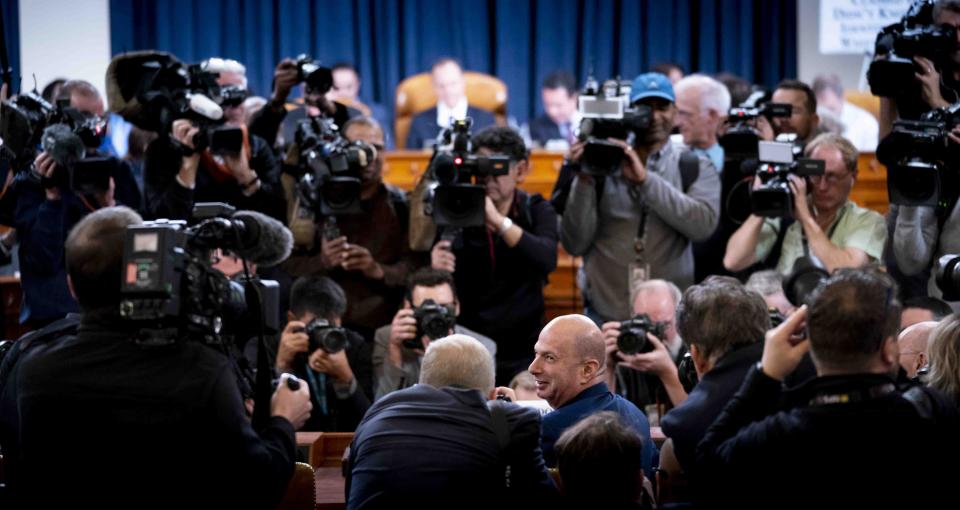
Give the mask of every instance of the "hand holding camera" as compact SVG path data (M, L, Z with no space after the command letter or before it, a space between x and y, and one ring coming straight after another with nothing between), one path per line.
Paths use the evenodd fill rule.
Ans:
M641 161L633 147L624 141L608 137L607 141L622 148L624 154L623 159L624 163L622 167L622 174L625 179L639 185L644 182L646 178L646 172L645 165Z
M942 108L950 105L942 96L940 91L941 75L938 71L933 61L917 54L913 59L919 70L914 74L920 85L921 98L932 108Z
M44 151L37 156L34 163L34 170L41 179L45 178L52 179L57 166L52 156ZM50 201L58 201L61 197L59 188L55 186L45 189L46 199Z
M292 390L287 383L290 378L297 379L290 374L281 374L281 383L277 387L271 399L271 416L277 416L285 418L293 425L294 429L298 429L302 427L309 418L312 408L312 404L310 398L309 385L305 384L300 384L298 390Z
M347 384L354 379L354 375L347 359L345 350L342 349L335 352L329 352L322 348L313 352L309 357L308 366L316 372L325 373L333 377L335 381L341 384Z
M809 340L801 336L804 328L807 311L807 306L803 305L792 314L780 325L766 333L761 363L761 368L764 374L778 381L782 381L797 368L804 355L809 351L810 345Z
M308 352L309 342L309 338L305 331L306 326L303 322L297 321L290 321L282 332L276 362L276 367L278 371L287 371L292 370L294 359L298 354Z
M355 244L344 243L343 260L340 266L347 271L361 271L368 279L378 280L383 278L384 274L382 266L374 259L370 251L365 247Z
M452 244L450 240L443 239L437 242L431 251L431 265L434 269L443 270L451 273L455 272L456 264L456 257L452 252Z
M414 315L414 310L410 308L399 309L391 324L391 329L389 341L391 347L395 347L399 350L402 347L407 346L418 338L417 335L418 330L417 321ZM424 348L421 342L420 349Z
M299 76L299 70L296 62L292 59L288 58L283 58L277 65L274 72L274 85L270 100L273 105L282 105L286 100L293 87L300 81Z

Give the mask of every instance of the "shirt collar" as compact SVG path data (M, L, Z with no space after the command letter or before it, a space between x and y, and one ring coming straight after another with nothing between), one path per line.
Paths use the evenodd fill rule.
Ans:
M447 107L442 101L438 101L437 106L437 125L443 128L449 127L451 123L451 118L458 120L466 118L468 110L468 103L466 97L462 97L458 103L452 108Z

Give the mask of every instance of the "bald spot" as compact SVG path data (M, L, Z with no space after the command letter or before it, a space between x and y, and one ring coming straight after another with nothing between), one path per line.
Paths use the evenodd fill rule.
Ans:
M910 326L901 332L898 337L899 350L902 352L926 352L928 340L930 333L939 323L935 321L925 321Z
M601 331L595 323L585 316L576 314L557 317L549 322L544 328L540 335L553 335L564 340L564 345L568 345L567 340L572 340L573 353L583 360L592 359L597 360L602 369L606 356L604 339Z

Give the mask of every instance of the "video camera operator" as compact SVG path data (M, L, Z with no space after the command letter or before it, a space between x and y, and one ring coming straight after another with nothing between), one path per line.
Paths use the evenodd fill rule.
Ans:
M771 97L771 103L791 105L791 116L771 118L775 135L788 134L796 134L800 145L804 146L819 134L820 117L817 113L817 102L815 93L807 84L797 80L783 80L777 85Z
M157 139L148 147L144 164L146 214L153 218L187 219L195 202L223 202L240 209L260 211L281 221L285 220L286 207L279 182L281 167L268 142L243 125L242 102L247 96L245 69L239 62L214 58L203 62L201 68L203 73L215 76L215 85L220 88L220 106L223 111L224 125L211 130L209 141L203 140L202 125L190 118L178 118L171 123L168 135ZM197 147L198 142L208 147Z
M143 223L139 215L129 209L112 207L89 214L76 225L66 240L65 255L71 286L83 311L79 329L49 331L21 346L8 377L2 381L0 421L8 487L12 492L14 506L49 508L70 505L107 508L128 507L134 500L150 508L168 508L189 503L202 507L273 508L283 494L294 469L296 443L293 431L307 420L311 407L308 387L285 375L270 401L270 416L262 429L254 432L244 408L233 360L191 335L159 346L143 343L137 325L123 316L121 280L126 249L134 240L150 241L150 237L131 237L131 231ZM57 481L57 490L50 490L50 461L57 458L71 458L83 466ZM48 438L62 435L66 426L77 440L51 442ZM144 459L131 468L134 457Z
M666 279L683 288L693 283L694 272L691 242L704 239L713 233L718 221L720 185L718 173L707 159L683 152L669 140L676 113L673 88L666 76L654 72L638 76L633 82L626 102L633 108L649 109L649 127L630 131L625 138L582 142L572 146L569 160L582 166L571 186L561 222L561 241L568 252L576 256L584 255L584 291L586 314L599 323L630 316L630 288L643 281L654 278ZM594 148L600 148L612 164L606 171L582 159ZM618 148L615 158L606 147Z
M822 269L829 273L840 267L859 267L880 259L886 234L884 219L877 213L858 206L848 198L857 177L858 153L850 142L838 135L822 134L806 145L805 154L808 158L823 160L823 175L802 176L792 172L788 176L792 206L791 212L796 221L785 230L776 269L785 276L794 271L796 261L805 256L816 259ZM766 260L772 253L782 227L783 218L751 214L731 237L727 244L724 265L729 271L741 271L759 261L774 262ZM754 180L754 195L760 186L760 178Z
M285 173L284 183L291 208L289 223L297 238L298 250L282 267L293 276L325 274L342 287L346 294L349 305L343 319L345 326L371 341L375 329L390 321L401 302L407 277L419 263L419 256L410 251L408 241L409 203L403 191L383 181L384 149L384 134L378 123L369 117L358 117L347 122L342 131L342 137L349 145L348 150L355 154L364 150L366 163L351 164L350 177L356 186L337 193L335 197L317 199L318 204L308 205L294 189L293 176ZM309 192L325 196L325 183L311 185Z
M464 228L461 234L450 239L440 235L431 252L432 268L452 272L460 293L462 313L458 320L463 325L495 340L498 344L496 364L498 384L505 385L519 372L525 370L532 360L531 352L541 329L544 312L543 288L548 276L556 267L558 233L556 214L551 204L538 194L529 195L517 187L529 173L530 165L523 139L512 129L504 127L489 127L476 134L472 140L473 152L480 157L504 156L510 159L504 175L483 175L477 180L485 186L484 212L485 226Z
M99 208L123 204L136 210L141 206L141 195L128 162L109 157L97 151L105 131L103 102L96 88L86 81L70 80L62 87L56 110L52 112L43 136L42 150L36 157L30 169L19 174L8 191L13 195L13 225L20 243L20 266L23 297L20 314L20 323L29 328L36 329L79 310L68 289L63 247L68 232L83 216Z
M293 374L310 384L314 410L302 430L311 430L333 432L353 432L368 408L373 397L372 382L371 345L356 333L341 327L341 319L347 307L346 297L342 289L327 277L310 276L297 279L292 286L286 326L280 335L274 367L279 372Z

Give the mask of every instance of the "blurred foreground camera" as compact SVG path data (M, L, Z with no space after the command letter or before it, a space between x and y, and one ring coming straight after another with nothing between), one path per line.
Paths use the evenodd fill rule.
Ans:
M943 255L938 261L935 270L935 277L938 288L941 290L943 299L947 301L956 301L960 300L960 254Z

